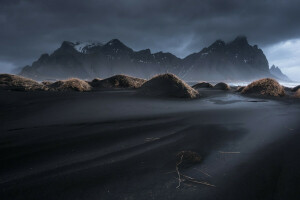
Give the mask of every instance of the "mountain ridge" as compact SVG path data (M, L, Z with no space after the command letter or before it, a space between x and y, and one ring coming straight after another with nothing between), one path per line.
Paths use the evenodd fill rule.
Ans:
M126 74L143 78L148 78L156 74L170 72L186 80L249 80L264 77L275 77L270 73L268 62L263 52L257 45L251 46L248 42L246 36L239 36L232 41L227 43L221 40L217 40L209 46L204 48L198 52L190 54L184 58L179 58L171 53L159 51L161 52L152 53L150 49L144 49L139 51L135 51L117 39L113 39L104 44L95 42L82 45L82 43L65 41L51 54L42 54L38 60L29 65L24 67L20 74L30 78L43 80L48 79L59 79L71 77L75 77L87 79L97 77L106 77L118 74Z

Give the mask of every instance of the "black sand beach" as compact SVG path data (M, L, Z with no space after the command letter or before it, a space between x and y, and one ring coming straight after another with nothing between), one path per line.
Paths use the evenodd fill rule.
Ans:
M0 91L0 199L6 200L29 199L54 199L58 200L95 199L203 199L300 199L300 144L300 101L292 100L256 99L228 92L204 89L202 98L193 100L142 97L132 90L95 91L82 93L70 92L20 92ZM184 149L196 152L203 158L201 163L179 168L181 173L192 178L182 182L179 187L178 176L175 169L178 161L176 154Z

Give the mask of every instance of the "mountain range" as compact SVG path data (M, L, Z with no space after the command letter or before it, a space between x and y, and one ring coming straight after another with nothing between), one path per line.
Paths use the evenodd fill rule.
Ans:
M125 74L145 78L149 78L154 75L168 72L173 73L187 81L198 80L215 81L219 80L236 81L245 81L265 77L282 78L270 72L268 61L262 50L256 45L253 46L249 44L246 37L239 36L232 41L227 43L221 40L216 41L208 47L202 49L200 52L194 53L182 59L170 53L159 52L155 53L151 53L150 49L135 51L127 46L118 39L114 39L104 44L97 42L91 42L85 43L64 41L59 48L51 54L42 54L38 60L33 62L31 66L25 66L21 71L20 75L38 80L57 79L62 79L72 77L76 77L84 79L90 79L96 77L105 78L117 74Z

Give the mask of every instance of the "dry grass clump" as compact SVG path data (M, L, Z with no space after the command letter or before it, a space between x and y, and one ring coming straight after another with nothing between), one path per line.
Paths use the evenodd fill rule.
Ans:
M125 75L116 75L109 78L103 79L104 80L98 79L99 78L93 80L90 84L95 88L137 88L141 87L142 84L146 82L146 80Z
M284 96L285 94L284 88L275 80L270 78L265 78L253 82L247 86L242 90L242 94L251 94L262 95L273 96L277 97L280 96Z
M293 92L299 91L297 90L300 89L300 85L297 86L292 89L292 93Z
M47 86L46 88L44 85L37 82L31 79L30 79L20 76L8 74L0 74L0 89L18 91L40 91L47 90Z
M92 86L93 85L97 86L95 85L99 84L100 81L104 79L98 78L96 78L94 79L90 82L88 83Z
M295 92L294 97L299 98L300 98L300 88Z
M231 89L229 85L223 82L221 82L219 83L214 86L214 89L223 90L230 90Z
M191 99L195 98L199 96L199 93L194 89L187 84L176 76L176 75L166 73L168 74L164 74L158 75L152 78L148 81L143 84L140 89L140 93L150 96L170 97L187 98Z
M49 86L54 83L50 81L43 81L42 84L46 86Z
M193 86L191 87L195 89L206 88L213 88L213 85L207 82L200 82L198 83Z
M91 90L91 86L85 81L75 78L65 80L57 81L53 83L48 86L51 91L78 91L82 92L85 91L89 91Z

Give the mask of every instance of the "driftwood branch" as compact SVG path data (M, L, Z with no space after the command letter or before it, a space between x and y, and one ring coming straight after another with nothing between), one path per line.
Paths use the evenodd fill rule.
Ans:
M178 179L178 184L176 188L179 188L181 186L181 182L185 181L189 181L190 182L204 185L213 187L217 187L215 185L205 182L196 180L195 178L185 175L181 173L180 173L179 169L179 165L182 164L183 160L183 156L185 155L181 155L180 160L180 161L176 163L176 172L178 176L179 177L175 179ZM193 168L201 172L210 177L210 175L206 173L202 172L202 171L195 168ZM169 172L167 173L171 173L173 172ZM182 178L183 177L185 178Z
M179 188L181 184L182 181L181 178L179 170L179 166L182 162L183 158L183 155L182 155L180 160L176 165L176 170L178 177L178 186L175 188Z
M210 177L212 176L207 173L199 169L195 168L194 169L200 172L209 177Z

